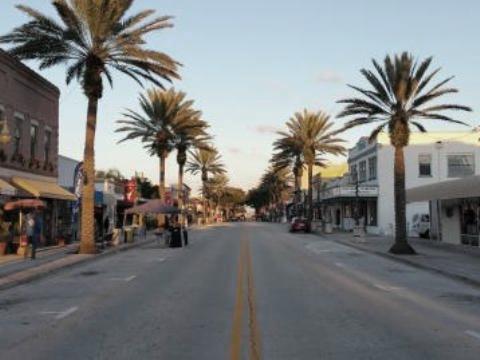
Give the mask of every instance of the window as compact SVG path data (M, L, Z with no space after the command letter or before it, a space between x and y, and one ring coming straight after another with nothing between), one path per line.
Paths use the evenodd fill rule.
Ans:
M32 160L36 158L36 151L38 139L38 126L37 124L32 122L31 126L30 127L30 159Z
M21 152L21 144L22 134L23 120L20 116L15 116L15 128L13 134L13 154L18 156Z
M447 159L448 161L448 177L464 177L474 175L474 154L456 154L454 155L448 155Z
M419 176L422 177L430 177L432 176L431 165L432 159L430 154L420 154L419 157Z
M44 158L45 162L49 162L50 159L51 147L52 131L48 129L45 129L44 142Z
M362 182L366 181L367 179L366 161L361 161L359 165L359 181Z
M357 180L357 175L358 177L357 170L357 165L351 165L350 168L350 172L351 180L352 182L356 182Z
M372 157L368 159L369 176L369 180L375 180L377 177L377 159L376 157Z

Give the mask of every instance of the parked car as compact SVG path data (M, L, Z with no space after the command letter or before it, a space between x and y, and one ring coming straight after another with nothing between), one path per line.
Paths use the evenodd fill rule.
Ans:
M430 216L427 214L415 214L412 219L412 230L420 236L420 237L425 238L429 238L430 234Z
M290 224L290 232L294 232L301 231L307 232L307 222L305 218L293 217Z

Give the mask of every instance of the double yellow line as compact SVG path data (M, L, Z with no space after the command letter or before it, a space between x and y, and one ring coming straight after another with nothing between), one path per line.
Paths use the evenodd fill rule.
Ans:
M249 358L252 360L261 360L260 335L259 328L256 314L254 285L252 264L249 241L242 235L240 246L240 253L238 263L236 295L232 331L230 350L230 356L231 360L240 360L242 352L241 340L242 338L244 304L247 303L248 311L249 351Z

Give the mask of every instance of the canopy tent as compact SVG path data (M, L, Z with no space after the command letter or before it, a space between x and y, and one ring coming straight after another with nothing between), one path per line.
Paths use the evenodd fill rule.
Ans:
M14 196L16 193L16 189L4 180L0 179L0 195Z
M4 210L9 211L20 209L44 208L46 205L43 201L36 199L24 199L20 200L9 202L4 205Z
M130 208L125 211L125 214L177 214L181 211L176 207L166 204L159 199L155 199L149 201L144 204Z
M434 200L439 200L458 199L474 197L480 197L480 175L476 175L460 179L445 181L433 184L426 185L413 188L407 190L407 202L420 202Z
M35 197L40 198L54 199L71 201L75 201L76 199L75 195L64 189L55 183L28 179L17 177L13 177L11 180L14 185L20 188Z

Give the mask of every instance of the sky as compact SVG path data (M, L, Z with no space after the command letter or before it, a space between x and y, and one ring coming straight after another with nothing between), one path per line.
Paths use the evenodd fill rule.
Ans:
M433 0L334 0L299 0L295 1L263 0L228 1L224 0L137 0L132 12L149 8L157 10L157 15L173 15L175 27L152 34L147 38L149 47L165 52L183 64L181 71L182 80L174 83L175 88L185 91L203 113L225 162L232 185L246 189L255 186L268 165L276 130L282 129L291 114L304 108L327 111L339 127L343 122L334 118L341 108L335 101L353 95L346 84L366 85L358 71L364 67L371 67L371 58L382 60L386 55L407 50L419 58L434 56L434 65L442 68L438 80L451 75L456 76L452 83L461 92L444 101L470 105L475 111L457 117L477 127L480 89L480 28L478 24L480 2L472 0L443 1ZM107 88L100 104L96 144L96 166L103 169L116 167L129 177L136 171L142 172L154 182L158 182L158 159L148 157L139 142L116 144L121 135L115 133L116 122L126 108L138 109L138 94L144 90L127 77L117 73L113 89ZM65 68L61 67L39 72L60 88L60 153L81 160L83 151L86 109L86 100L78 84L65 85ZM55 16L49 0L0 0L0 34L4 34L28 19L13 6L19 3L31 6L49 15ZM351 147L360 136L368 135L370 127L352 129L343 136ZM167 181L176 183L177 167L172 153L167 166ZM429 130L463 130L458 127L431 121L424 123ZM197 189L200 178L187 175L186 182ZM37 69L33 61L28 66Z

